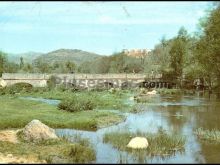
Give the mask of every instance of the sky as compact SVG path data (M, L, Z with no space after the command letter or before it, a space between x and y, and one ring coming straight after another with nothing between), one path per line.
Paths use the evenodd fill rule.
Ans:
M107 2L101 1L97 2L91 1L63 2L59 1L49 2L14 2L0 2L0 50L10 53L22 53L32 51L45 53L62 48L71 49L79 49L104 55L108 55L126 49L142 48L153 49L163 36L170 38L176 35L180 27L184 26L190 34L196 31L199 19L205 15L205 11L210 6L210 2L200 1L188 2L190 1L173 2L169 1L165 2L159 1L155 2L149 1L127 1Z

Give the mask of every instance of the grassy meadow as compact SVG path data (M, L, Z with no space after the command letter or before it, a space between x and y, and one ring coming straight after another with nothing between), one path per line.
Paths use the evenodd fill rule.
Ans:
M22 128L33 119L37 119L49 126L53 128L71 128L87 130L96 130L97 128L106 126L110 124L116 123L124 120L124 117L118 114L106 111L94 111L96 110L88 111L81 111L72 113L70 112L58 110L57 106L50 105L36 101L27 100L21 99L17 97L2 96L0 99L1 104L0 117L0 129L17 128Z

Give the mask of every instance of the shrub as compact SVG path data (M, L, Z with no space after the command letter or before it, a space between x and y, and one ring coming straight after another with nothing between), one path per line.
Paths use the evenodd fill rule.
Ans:
M39 93L48 92L49 90L49 88L45 87L36 87L32 89L32 92L35 93Z
M4 88L1 90L1 94L13 94L21 92L31 92L31 91L33 88L31 84L25 83L18 83Z
M58 107L60 110L64 110L72 112L87 110L93 110L96 106L95 102L93 98L88 96L87 98L81 97L77 97L77 96L73 98L69 98L67 99L62 101L58 106Z
M168 94L173 95L177 94L181 94L184 92L180 89L172 89L160 88L162 89L157 89L157 92L160 94Z
M92 161L96 159L96 154L94 150L90 147L83 146L79 144L76 144L72 146L69 152L69 157L71 158L72 162L77 163L87 163Z
M54 89L55 88L57 83L58 83L57 80L58 78L56 76L52 75L47 81L47 85L49 89Z
M201 140L205 140L207 141L220 143L220 131L215 129L209 130L205 130L202 128L198 128L195 132L195 133L199 139L200 138Z

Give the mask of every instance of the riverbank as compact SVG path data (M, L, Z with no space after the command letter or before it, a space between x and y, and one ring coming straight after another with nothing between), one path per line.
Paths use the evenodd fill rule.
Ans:
M74 143L68 141L65 137L57 139L44 140L37 143L24 141L19 135L17 130L9 130L5 131L1 131L0 138L2 134L6 135L10 133L9 138L12 132L15 139L16 137L16 141L12 141L13 139L0 139L0 163L44 163L42 164L49 163L90 163L96 159L95 152L93 148L87 139L80 138L76 139Z
M21 128L25 126L29 122L34 119L40 120L44 123L51 127L56 128L70 128L86 130L95 130L101 127L114 124L112 123L117 123L124 120L124 116L123 115L110 112L104 110L102 111L86 111L74 112L74 113L58 110L56 106L50 105L36 101L26 100L16 97L0 96L1 107L0 124L0 129L17 128Z

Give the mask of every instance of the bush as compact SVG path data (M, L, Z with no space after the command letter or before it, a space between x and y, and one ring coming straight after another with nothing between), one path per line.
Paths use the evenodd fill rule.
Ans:
M72 146L69 152L69 157L71 158L72 162L77 163L88 163L96 159L96 154L94 150L90 147L83 146L79 144L76 144Z
M31 91L33 88L31 84L25 83L19 83L12 85L1 89L0 93L3 94L13 94L23 92L31 92Z
M195 133L198 137L199 138L203 140L206 140L207 141L220 143L220 131L215 129L209 130L205 130L202 128L198 128L195 132Z
M49 90L49 88L45 87L36 87L32 89L32 92L35 93L39 93L48 92Z
M183 92L183 90L179 89L174 89L160 88L162 89L157 89L157 92L160 94L171 94L169 95L182 94Z
M57 77L52 75L47 81L47 85L49 89L54 89L56 86L58 82L57 80L58 78Z
M62 101L58 106L58 107L60 110L64 110L72 112L88 110L93 110L96 106L94 99L91 97L83 98L85 97L79 97L75 96L77 97L67 99Z

